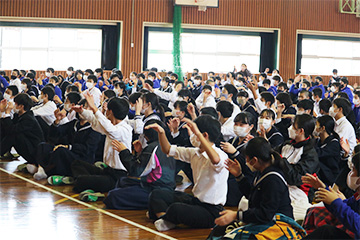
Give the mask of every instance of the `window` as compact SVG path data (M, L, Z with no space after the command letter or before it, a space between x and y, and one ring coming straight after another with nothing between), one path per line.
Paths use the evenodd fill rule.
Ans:
M302 40L301 67L301 74L308 74L331 75L333 69L338 69L340 75L345 75L349 76L360 75L360 43L359 39L332 39L329 37L321 38L309 37L304 35Z
M259 71L260 60L261 38L258 33L245 34L236 32L211 31L207 31L198 32L185 29L181 36L182 40L181 46L182 48L182 58L181 62L183 72L192 72L193 68L198 68L202 72L214 71L219 73L232 71L235 64L239 68L242 63L246 63L250 71L255 72ZM171 30L159 29L153 30L150 28L147 35L148 45L145 47L144 68L149 68L156 67L160 70L173 70L173 58L172 54L173 38Z
M52 67L56 70L66 70L68 66L73 66L77 69L94 68L101 66L102 34L102 29L70 28L58 28L36 27L20 27L6 26L0 28L0 69L36 69L38 70Z

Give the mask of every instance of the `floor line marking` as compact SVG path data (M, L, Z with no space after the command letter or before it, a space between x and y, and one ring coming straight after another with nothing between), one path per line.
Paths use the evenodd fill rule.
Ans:
M67 197L65 198L63 198L55 202L54 201L54 205L57 205L58 204L66 201L70 199ZM71 198L75 198L75 197L79 196L79 194L75 194L70 196Z
M129 224L147 231L164 238L171 240L175 240L177 239L170 236L169 236L137 223L117 215L112 213L96 207L87 203L81 201L77 199L60 192L59 192L41 184L21 176L15 173L10 172L0 167L0 170L11 175L28 182L31 183L48 191L63 197L73 201L89 208L91 208L99 212Z

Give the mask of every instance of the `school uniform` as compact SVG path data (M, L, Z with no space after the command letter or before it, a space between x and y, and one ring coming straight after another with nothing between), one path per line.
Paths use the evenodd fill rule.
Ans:
M206 107L212 107L216 109L216 104L215 99L212 95L208 96L205 102L204 101L204 93L201 93L196 99L195 101L196 103L197 108L200 109Z
M168 107L171 109L175 108L173 106L176 101L177 101L178 97L178 92L174 91L173 91L170 93L161 91L158 89L154 89L154 93L161 98L167 101L169 101Z
M100 106L101 102L100 100L101 98L102 93L101 92L98 88L94 87L92 89L88 89L84 92L83 93L82 95L86 93L87 92L88 92L93 96L95 105L98 107Z
M284 139L282 135L275 126L272 126L269 132L266 133L266 137L271 145L272 148L274 148L280 145L284 142Z
M161 86L159 90L164 92L171 93L173 90L171 86L169 84L168 87L164 88L162 87ZM164 99L160 98L159 101L160 103L166 106L170 105L169 104L169 101L168 101Z
M36 150L37 146L40 142L44 141L44 138L42 130L32 111L28 111L20 116L15 113L13 119L11 119L10 114L4 114L0 120L2 130L1 135L1 146L0 150L2 155L10 151L13 146L18 154L24 158L27 162L32 164L36 164Z
M57 175L70 176L72 175L71 168L71 163L75 160L81 160L93 164L95 161L95 153L98 147L101 135L93 130L88 122L83 125L81 125L79 120L75 119L63 125L57 125L53 124L50 126L49 137L60 139L66 137L67 141L56 144L68 145L70 148L64 148L60 147L53 151L54 146L53 144L43 143L39 144L38 149L38 155L37 159L39 164L43 167L47 175Z
M350 147L350 151L351 153L356 145L356 137L354 128L351 123L347 120L346 116L343 116L343 117L335 121L335 126L334 131L338 134L340 138L346 139L349 141Z
M62 99L62 90L57 86L54 87L55 93L60 99Z
M289 195L289 190L281 169L274 166L269 166L261 173L257 172L253 183L250 183L247 178L243 177L237 178L239 187L249 201L249 208L245 211L238 211L238 220L250 224L265 224L273 220L274 215L280 213L291 218L294 218L293 213L293 209L291 205L291 201Z
M230 117L222 124L221 128L221 132L223 135L224 140L227 141L237 136L236 135L234 132L234 119L231 117Z
M277 95L277 90L275 86L270 86L270 87L267 91L271 93L275 96Z
M17 87L19 92L23 91L21 89L21 82L19 78L15 78L17 79L10 79L9 85L13 85Z
M353 111L355 116L355 120L356 124L359 124L360 122L360 105L358 105L354 107Z
M6 89L8 85L9 87L9 84L6 79L2 76L0 74L0 92L4 94L4 93Z
M223 210L223 206L226 201L227 186L226 183L229 173L225 167L225 161L228 155L214 145L212 146L219 156L221 160L216 164L212 164L206 152L200 153L199 148L191 148L179 147L172 145L168 155L176 159L190 163L193 171L194 181L194 186L192 190L193 196L182 192L175 192L164 190L155 190L150 194L149 207L149 216L154 219L156 218L156 213L165 212L167 213L161 218L175 224L183 224L197 228L209 228L214 226L214 220L219 216L219 212Z
M124 120L114 126L99 110L94 114L89 110L84 110L81 115L90 123L93 130L98 132L101 134L106 135L103 157L103 161L108 167L104 169L97 168L97 167L88 163L80 161L74 161L72 164L72 171L73 175L76 179L74 190L80 192L87 189L92 189L96 191L108 191L115 187L115 183L119 178L127 175L126 169L120 160L119 153L112 147L112 140L117 140L123 143L127 149L131 149L132 138L128 136L132 136L132 128Z
M318 88L322 89L322 98L321 96L322 99L325 98L325 92L326 92L325 88L323 84L319 84L321 85L317 85L312 88L312 90L316 88Z
M130 178L126 177L119 180L116 188L110 191L104 202L107 208L128 210L129 209L147 209L149 196L152 190L157 189L162 189L172 191L175 189L175 161L172 157L168 157L162 152L158 141L154 141L149 143L142 151L139 156L134 155L127 149L120 152L120 157L129 174Z
M275 127L277 128L284 138L284 140L289 140L288 129L291 125L291 119L289 118L281 118L275 120ZM282 114L285 115L296 115L296 111L294 107L290 106L288 108L284 110Z
M235 119L235 117L240 113L241 113L240 107L238 105L231 101L230 103L233 105L233 112L231 117L233 118L231 119Z
M68 80L65 80L61 82L59 86L61 90L62 94L62 95L60 99L62 99L64 101L65 99L65 95L67 86L68 86L72 83Z
M84 91L87 89L86 85L86 81L83 79L79 80L76 78L75 78L73 83L74 83L78 82L82 85L81 90Z
M292 201L292 207L293 205L295 219L303 219L305 216L307 208L311 206L307 195L309 193L310 187L302 183L301 177L309 173L309 174L318 173L320 166L318 156L316 151L314 147L315 145L315 140L309 137L305 140L297 143L293 140L286 142L277 148L277 152L279 152L284 159L284 165L283 170L285 179L289 185L290 197Z
M348 87L344 87L346 88L341 89L341 93L342 92L348 93L347 94L349 98L349 100L353 107L354 103L353 105L353 94L350 88Z
M40 116L46 123L49 126L54 122L56 118L55 119L54 111L57 109L56 104L52 101L48 101L46 104L42 103L39 105L35 106L31 108L31 111L33 111L34 116Z
M239 137L235 137L235 138L229 140L228 142L232 144L235 148L236 152L232 154L228 154L228 156L231 160L235 160L239 162L241 166L242 170L243 175L248 179L248 182L252 182L254 178L255 174L247 167L245 157L243 153L241 152L243 151L246 144L244 141L240 142L240 138ZM227 197L226 206L238 206L239 203L243 195L244 195L238 186L238 184L235 178L236 177L229 173L229 177L227 181L228 189Z
M240 106L240 110L243 112L248 112L254 117L257 126L257 124L258 114L254 105L252 105L248 100L244 106Z
M320 167L319 174L319 178L328 186L333 184L340 171L339 165L341 158L340 152L341 148L339 140L333 135L331 135L325 139L323 143L321 142L320 137L317 141L315 148L319 158Z

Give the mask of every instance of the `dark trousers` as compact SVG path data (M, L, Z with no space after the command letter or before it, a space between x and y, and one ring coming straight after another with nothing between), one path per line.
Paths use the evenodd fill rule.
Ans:
M184 162L180 161L176 161L176 173L178 173L182 170L184 172L191 182L193 182L193 176L191 167L189 163Z
M46 143L40 143L37 150L37 161L39 165L43 167L48 176L55 175L72 176L71 165L74 160L80 160L81 157L74 153L68 149L60 147L53 151L54 145Z
M219 215L219 214L223 209L223 205L214 205L203 203L198 199L188 194L181 192L176 192L165 190L153 190L150 195L149 200L149 214L151 219L157 219L155 213L166 212L161 218L175 224L184 224L191 227L196 228L210 228L215 225L214 221Z
M29 144L32 140L27 138L22 134L16 134L18 135L13 134L15 135L10 135L3 137L2 136L0 150L1 156L10 151L12 147L14 147L17 153L25 159L28 163L33 164L37 164L36 157L36 148Z
M110 190L107 196L104 201L106 207L111 209L130 210L144 210L148 208L149 200L149 191L141 187L141 185L132 185L134 186L129 186L116 188L112 190Z
M97 167L92 164L78 160L74 160L71 165L72 174L75 178L74 191L77 192L81 192L88 189L91 189L98 192L107 192L114 188L118 179L127 175L126 171L114 169L110 167L103 169Z
M227 182L228 186L227 199L225 206L238 206L243 194L240 190L239 186L234 176L230 174L230 175Z
M349 235L342 230L330 225L325 225L318 228L314 231L308 235L304 238L302 239L352 239Z

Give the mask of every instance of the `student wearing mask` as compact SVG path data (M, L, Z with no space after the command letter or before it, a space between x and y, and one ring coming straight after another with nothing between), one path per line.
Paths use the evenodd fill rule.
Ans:
M332 225L325 225L318 227L306 237L304 239L360 239L360 198L359 196L360 192L360 153L356 153L352 158L352 167L347 177L346 183L349 188L356 192L354 195L347 199L341 194L329 186L328 187L318 178L308 175L303 177L304 184L305 183L311 184L312 187L319 190L315 194L315 200L323 202L326 208L344 227L344 229L340 229Z
M256 135L255 124L255 120L251 114L247 112L242 112L235 117L234 122L234 131L237 136L233 138L226 142L221 142L221 149L228 154L228 156L230 159L238 161L240 164L246 177L251 181L253 180L253 174L246 165L244 156L241 153L246 145L246 143ZM226 205L229 206L237 206L243 194L239 189L234 176L230 174L228 181L228 189Z
M352 90L348 87L349 82L347 78L346 77L342 77L340 80L340 91L346 93L347 93L347 94L349 98L350 103L353 105L353 94Z
M284 93L282 92L288 93L289 89L286 83L284 82L280 82L277 87L277 92L280 93Z
M193 95L195 99L200 95L202 91L204 86L205 86L205 79L203 79L201 75L198 75L194 77L194 84L192 88L191 86L192 95Z
M233 85L227 84L226 83L222 90L222 92L220 95L220 100L224 100L229 102L233 105L233 109L232 118L234 118L241 112L239 106L236 104L237 100L237 96L238 92L236 88Z
M27 93L30 97L33 96L37 98L38 96L38 89L34 86L32 84L31 80L28 78L26 77L22 80L21 87L23 93Z
M318 117L321 116L319 104L322 99L323 92L321 88L314 88L312 92L312 100L314 101L314 105L313 112L314 117Z
M234 132L234 122L232 116L233 110L233 106L230 102L226 101L221 101L217 103L216 108L217 111L219 116L219 120L221 125L221 132L225 141L227 141L235 137L236 136Z
M249 100L249 93L244 90L240 90L237 95L237 102L239 105L241 112L248 112L253 115L253 116L256 120L258 118L258 114L255 107Z
M277 129L274 125L275 123L275 115L274 111L269 109L266 109L261 112L259 116L258 125L257 129L260 137L262 137L268 141L271 145L272 149L278 146L284 142L284 139L282 135Z
M93 70L89 69L86 69L84 72L83 77L85 84L87 80L89 75L93 75L94 74ZM74 74L75 76L76 78L76 73ZM71 81L74 82L74 81L75 80Z
M250 140L245 149L246 164L256 175L254 182L250 181L244 176L241 166L238 162L228 159L226 164L229 172L235 176L239 188L249 200L249 209L236 211L226 210L220 213L221 217L217 218L214 222L219 226L225 226L235 221L245 223L243 227L237 228L227 233L227 236L231 236L235 239L242 239L249 236L253 236L257 238L256 234L267 239L284 237L287 238L287 234L291 233L290 235L295 238L304 236L305 232L293 219L293 211L289 195L289 191L282 168L283 161L280 155L274 151L266 140L259 137ZM270 233L265 230L272 228ZM258 146L263 146L260 150ZM278 223L283 221L283 224Z
M170 85L170 79L167 77L165 77L161 79L160 84L160 91L171 93L172 91L172 87Z
M13 69L11 73L9 85L13 85L17 87L19 92L21 92L21 86L20 73L18 69Z
M152 129L146 129L143 131L149 145L143 149L134 149L138 153L134 156L121 142L114 140L113 143L114 147L119 153L123 163L129 174L129 178L122 178L117 185L115 189L111 190L104 202L107 208L118 209L147 209L149 204L149 196L152 191L156 189L161 189L169 191L174 191L175 187L175 160L162 152L159 146L158 133ZM160 126L165 127L163 123L157 120L153 119L147 122L144 126L145 127L152 124L157 124Z
M83 72L81 70L77 70L75 73L75 78L73 80L73 84L77 86L78 86L80 91L85 91L87 87L86 88L86 84L87 80L84 80L84 76L85 76Z
M312 116L313 115L313 111L314 105L312 101L308 99L305 99L298 102L296 107L297 111L297 115L308 114Z
M323 84L323 80L320 76L316 76L318 77L315 77L315 80L313 90L317 89L317 88L322 90L322 95L319 97L324 99L326 90Z
M353 112L354 110L356 124L359 125L360 121L360 90L356 90L354 93L354 98L353 100L354 104L354 108Z
M330 99L330 101L332 101L340 91L340 86L341 86L340 82L336 82L332 84L331 83L330 91L326 92L325 95L326 98Z
M267 91L271 93L275 96L277 95L277 92L276 87L272 86L271 85L271 81L268 79L264 79L262 83L264 87L265 87Z
M0 91L3 95L5 91L5 90L9 85L8 81L3 77L5 76L0 75Z
M50 76L49 83L47 84L52 84L52 87L53 85L55 91L55 95L56 95L60 98L58 99L62 99L62 92L60 88L58 86L59 82L59 78L56 76L52 76L51 78Z
M73 82L73 78L75 77L74 75L75 71L74 73L74 68L71 66L67 68L65 81L69 82Z
M127 149L131 149L131 144L132 128L124 120L129 110L129 105L126 99L112 98L108 103L105 115L99 111L95 104L92 96L86 92L85 97L89 106L89 110L85 110L80 106L73 107L73 110L80 114L80 118L86 119L91 125L92 129L106 136L103 154L103 162L100 168L91 164L81 161L74 161L71 167L75 182L74 191L79 192L89 189L91 189L95 191L106 192L114 188L118 179L127 175L126 169L122 163L119 156L119 152L114 149L112 145L112 140L117 140L123 143Z
M277 128L284 138L284 140L288 140L289 138L288 133L288 129L291 125L291 121L292 119L296 114L296 110L292 105L292 101L289 93L279 93L276 97L276 116L275 127Z
M338 134L334 130L335 126L335 122L333 118L329 116L325 115L317 118L316 122L316 126L313 133L317 137L317 142L315 148L317 152L319 159L320 165L319 178L323 180L325 184L329 186L334 184L336 178L340 172L339 165L341 157L341 148Z
M161 91L158 89L154 89L149 83L145 83L145 88L154 93L162 99L169 101L168 107L171 109L173 109L173 105L178 99L178 92L182 89L184 88L184 83L181 81L176 81L174 85L173 91L170 93L162 91Z
M261 92L259 97L257 91L258 89L257 82L253 83L247 82L246 86L250 89L254 97L254 100L256 108L258 113L261 113L262 110L271 108L275 101L274 95L272 93L268 92Z
M160 82L161 80L160 79L156 79L156 77L157 77L155 72L149 72L148 77L148 79L152 81L153 83L153 88L157 89L161 87Z
M166 231L176 227L177 224L183 224L195 228L209 228L214 226L214 221L222 210L226 200L227 187L226 186L226 180L229 174L225 167L225 162L227 155L213 144L221 134L219 122L210 116L203 115L199 117L193 122L189 120L185 120L191 136L190 141L194 147L190 148L178 147L169 143L166 137L164 129L156 124L148 125L146 129L152 128L158 132L159 142L163 153L173 157L178 160L184 161L190 163L193 173L194 179L193 196L182 192L174 192L163 190L155 190L150 194L149 201L149 214L150 218L155 220L155 227L160 231Z
M77 118L60 126L60 122L67 117L58 110L55 113L56 121L50 126L49 137L55 139L63 139L55 144L42 143L38 146L37 155L37 162L39 165L37 173L33 174L36 180L44 179L50 176L47 181L52 185L57 185L63 181L65 176L72 176L71 167L72 162L76 160L84 161L93 164L95 161L95 153L98 147L101 135L93 130L88 122L77 114ZM78 103L78 105L87 108L86 102L85 98Z
M319 168L319 161L317 153L314 147L315 145L315 140L311 138L313 132L315 127L315 122L312 116L306 114L301 115L296 115L294 122L289 129L289 136L291 140L286 142L276 149L284 159L284 168L283 168L285 179L289 186L291 199L294 212L295 220L304 218L307 208L310 207L308 197L309 187L305 186L302 186L302 182L301 177L307 173L313 174L318 172Z
M0 109L1 115L0 124L2 128L0 154L1 156L10 151L13 146L17 153L24 158L27 162L26 164L19 166L18 170L25 169L29 165L27 169L30 173L34 174L36 161L36 149L38 144L44 141L43 133L41 128L32 111L30 110L33 104L31 98L26 93L19 93L14 99L14 103L8 104L6 98L0 102ZM15 112L13 118L9 117L12 110Z
M53 100L55 93L54 88L51 86L45 86L41 91L41 93L38 99L38 101L39 105L32 107L31 110L36 118L36 116L40 116L49 127L55 120L54 112L57 108L56 105Z
M87 90L83 93L84 96L89 93L90 94L93 96L95 105L98 107L100 106L101 92L96 86L98 79L95 75L89 75L87 80L86 81L86 86Z
M212 107L216 108L216 104L215 99L212 95L212 87L209 85L205 85L202 90L202 93L197 97L196 101L196 105L198 109L200 109L204 107Z
M63 124L69 121L71 121L75 119L76 117L76 112L71 108L73 107L82 99L81 95L77 92L69 92L65 98L63 109L66 111L66 116L65 120L60 122L60 124Z
M126 90L126 86L124 82L116 82L114 85L114 89L113 89L116 94L117 97L122 97L127 99L128 98L128 94Z

